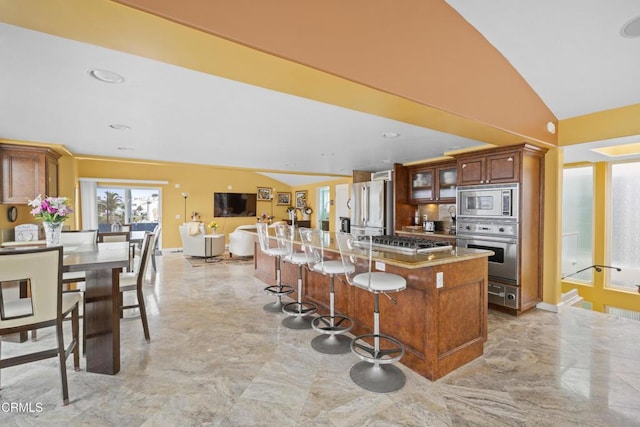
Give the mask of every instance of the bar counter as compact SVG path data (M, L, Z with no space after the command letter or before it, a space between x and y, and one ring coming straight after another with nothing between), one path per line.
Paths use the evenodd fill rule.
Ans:
M483 345L487 338L487 258L493 252L455 247L450 250L419 254L407 254L385 251L375 251L373 256L377 270L402 275L407 281L407 289L380 299L380 331L399 340L405 345L406 352L401 363L431 380L436 380L483 354ZM335 310L353 318L355 323L352 333L357 335L373 332L373 294L357 287L350 286L343 277L337 276L335 283ZM304 299L318 303L320 313L328 312L329 302L329 277L304 269ZM275 284L275 259L262 253L256 235L254 242L254 276L270 285ZM297 267L284 261L281 266L283 283L296 287ZM325 249L325 258L339 260L340 256L333 233ZM357 263L357 271L366 271L367 263L364 258ZM437 288L436 275L442 272L443 286ZM294 250L301 251L299 240L294 243ZM289 295L293 300L298 296L294 294Z

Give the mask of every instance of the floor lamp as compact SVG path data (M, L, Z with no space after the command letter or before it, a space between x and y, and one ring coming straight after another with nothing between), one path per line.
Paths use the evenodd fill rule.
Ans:
M184 217L183 217L185 225L187 223L186 218L186 206L188 194L187 192L181 192L182 196L184 199Z

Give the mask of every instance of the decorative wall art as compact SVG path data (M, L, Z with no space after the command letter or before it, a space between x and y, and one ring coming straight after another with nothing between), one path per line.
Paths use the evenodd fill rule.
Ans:
M257 200L260 201L270 201L272 198L272 190L271 188L263 187L258 187L257 190Z
M296 208L302 209L307 206L306 205L307 201L307 192L306 190L304 191L299 191L295 192L296 206L295 204Z
M277 205L287 206L291 205L291 193L289 192L278 192L277 195Z

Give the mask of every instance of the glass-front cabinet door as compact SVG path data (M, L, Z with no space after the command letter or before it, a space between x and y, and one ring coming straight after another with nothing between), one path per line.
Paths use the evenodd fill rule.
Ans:
M438 177L436 201L441 202L446 202L455 203L456 197L457 173L457 168L455 164L451 167L437 168Z
M412 202L428 202L434 199L434 169L428 169L426 170L417 170L411 172L410 191L410 195Z

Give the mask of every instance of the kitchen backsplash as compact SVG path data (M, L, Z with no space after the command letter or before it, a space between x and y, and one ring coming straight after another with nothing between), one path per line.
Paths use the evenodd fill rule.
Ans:
M423 218L423 215L427 215L429 221L444 221L446 230L450 229L451 217L449 212L451 208L454 212L456 208L455 204L425 204L423 205L419 205L417 209L420 220L421 222Z

